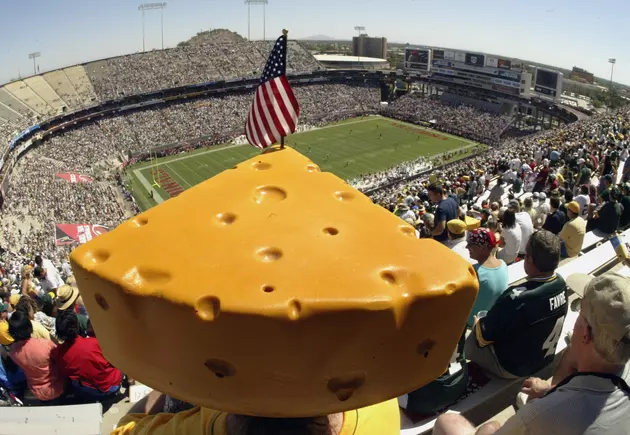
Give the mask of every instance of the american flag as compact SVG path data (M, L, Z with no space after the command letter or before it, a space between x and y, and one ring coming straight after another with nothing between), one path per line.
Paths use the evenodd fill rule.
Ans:
M278 38L271 52L258 86L245 128L245 134L250 144L262 149L280 141L282 137L285 137L295 132L300 112L299 105L286 76L287 38L286 33Z

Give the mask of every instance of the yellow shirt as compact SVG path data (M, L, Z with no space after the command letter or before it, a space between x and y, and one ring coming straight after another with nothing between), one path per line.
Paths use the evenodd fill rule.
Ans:
M558 236L564 242L567 253L569 257L576 257L581 251L586 229L586 224L585 220L578 216L564 225Z
M31 335L31 338L41 338L49 340L51 339L49 331L40 323L36 321L31 321L32 327L33 327L33 331Z
M8 330L9 328L8 322L5 320L1 321L0 322L0 345L9 345L13 343L14 341Z
M117 428L113 430L112 435L175 435L179 434L194 435L227 435L226 421L227 413L212 410L205 408L197 407L190 410L174 414L160 414L148 416L144 414L131 414L124 417L120 420ZM386 402L352 411L345 412L343 425L339 435L400 435L400 414L397 400L393 399Z

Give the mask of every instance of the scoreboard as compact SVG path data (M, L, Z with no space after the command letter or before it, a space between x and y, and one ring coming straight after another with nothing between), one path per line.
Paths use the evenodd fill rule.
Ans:
M432 48L407 48L405 52L405 69L410 72L418 72L429 75L438 80L476 87L512 95L518 95L523 91L521 87L522 63L516 59L502 58L482 53Z
M536 68L536 75L534 83L534 92L546 97L555 99L561 95L562 91L562 84L563 74L557 71L549 70L541 68Z
M405 52L405 69L410 71L429 72L432 58L432 53L430 49L423 48L413 49L408 48Z

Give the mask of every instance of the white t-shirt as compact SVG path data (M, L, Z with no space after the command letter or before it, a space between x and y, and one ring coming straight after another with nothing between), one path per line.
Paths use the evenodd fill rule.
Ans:
M467 241L465 236L464 238L450 241L448 247L454 252L458 254L471 264L477 264L477 261L470 258L469 252L467 248Z
M505 243L504 247L498 254L498 258L506 262L506 264L510 264L514 262L518 255L522 236L520 228L517 223L513 228L503 228L501 235Z
M533 223L530 216L527 212L523 211L515 214L517 225L521 231L521 240L519 248L519 254L525 254L527 244L534 231Z
M42 288L46 292L53 289L61 287L64 283L58 271L54 266L50 260L44 259L42 266L46 271L46 277L40 280L40 284Z
M574 200L579 204L580 208L580 217L585 218L587 216L590 203L590 197L587 195L578 195Z
M521 165L521 161L519 158L515 158L511 160L510 165L510 169L514 171L518 171L520 169Z

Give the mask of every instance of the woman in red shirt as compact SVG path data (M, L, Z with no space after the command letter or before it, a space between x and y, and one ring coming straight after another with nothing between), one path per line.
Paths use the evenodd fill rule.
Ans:
M85 338L79 335L79 324L77 316L73 311L67 310L59 313L56 322L56 331L58 339L63 341L52 354L60 375L70 379L73 391L80 396L92 400L101 400L115 394L119 391L122 378L122 372L110 364L104 357L97 339L93 337Z

